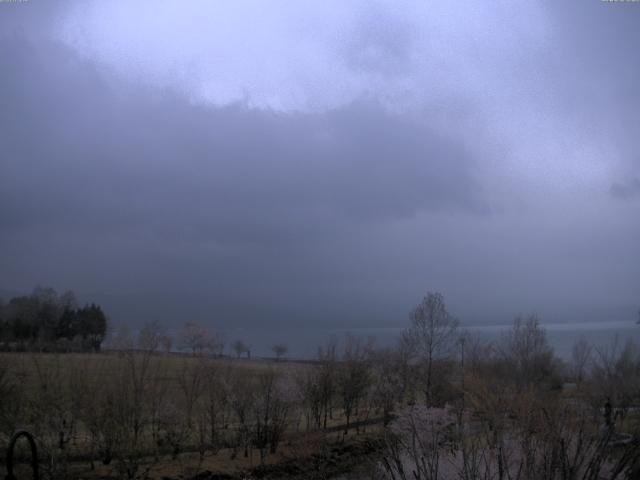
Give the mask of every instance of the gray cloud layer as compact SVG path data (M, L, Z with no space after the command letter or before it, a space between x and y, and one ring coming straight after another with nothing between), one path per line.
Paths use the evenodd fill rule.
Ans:
M349 26L340 45L330 51L341 67L324 78L328 89L319 94L319 84L268 70L243 100L224 88L211 91L208 55L225 49L201 52L204 68L195 63L186 93L180 75L154 80L166 58L153 52L148 63L139 59L141 72L130 75L138 43L121 38L118 52L132 52L123 65L96 35L80 46L58 31L79 4L67 1L47 8L31 3L26 7L0 5L0 288L19 291L40 283L74 289L105 302L115 320L137 323L157 317L170 324L195 319L222 325L404 324L406 312L427 288L442 290L464 320L503 320L516 311L534 309L558 319L632 313L640 283L638 202L613 202L610 196L633 199L639 190L631 178L638 174L638 146L628 123L638 108L638 60L622 43L638 37L627 17L586 7L579 11L576 32L553 36L557 46L528 38L546 38L547 27L504 33L517 47L488 51L501 37L478 38L489 68L473 62L473 44L450 37L453 27L428 20L428 44L414 20L384 4L356 15L337 9L337 19ZM543 9L539 16L557 27L576 13L576 5ZM530 82L517 72L519 46L527 46L527 72L539 72ZM444 39L450 41L451 59L438 47ZM228 62L240 84L244 70ZM493 23L492 10L473 13ZM321 72L327 63L308 67L307 73ZM222 85L235 78L216 73ZM610 82L619 88L602 89L602 82ZM594 30L603 41L588 40ZM587 54L577 45L589 41ZM345 78L340 89L330 82Z
M622 183L616 182L612 184L610 191L611 195L617 198L625 200L635 198L640 196L640 179L636 178L631 178L628 182Z

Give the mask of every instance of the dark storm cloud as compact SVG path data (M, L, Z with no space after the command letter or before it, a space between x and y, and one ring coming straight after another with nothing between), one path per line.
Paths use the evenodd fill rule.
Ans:
M333 261L318 245L341 242L368 225L384 224L428 211L483 213L487 211L481 189L473 177L474 159L462 147L434 132L426 122L389 114L373 102L360 102L322 114L290 114L251 110L241 105L218 108L197 106L172 93L139 88L98 69L57 43L35 43L23 36L6 37L0 58L0 71L7 72L0 79L0 137L2 156L0 187L0 246L5 282L24 281L32 276L64 278L85 288L160 290L187 292L215 286L212 303L228 315L294 316L295 302L286 305L266 292L276 284L293 296L305 296L304 290L319 289ZM255 297L255 303L230 299L233 295ZM137 312L134 304L127 303L128 319ZM85 284L90 271L101 280ZM297 283L308 276L307 285Z
M99 214L107 229L119 223L143 223L159 226L168 215L181 227L200 225L214 240L240 240L252 226L259 230L278 223L286 230L315 231L316 215L358 222L408 216L425 209L482 210L482 197L471 175L472 159L461 147L429 130L429 126L392 116L373 104L357 104L321 115L260 112L237 106L217 109L193 106L169 93L153 93L103 79L94 69L59 46L39 46L15 40L4 50L2 87L2 114L4 155L3 194L14 208L3 211L3 225L45 223L83 226L92 214ZM260 242L260 234L249 236Z
M552 61L549 70L559 94L556 99L559 112L569 112L569 118L577 123L585 132L590 130L602 144L612 143L620 156L611 163L622 164L623 170L639 169L638 157L637 120L640 103L640 64L635 46L640 44L640 30L638 26L640 11L637 4L621 2L549 2L547 8L553 15L553 20L558 26L558 40L551 53Z
M632 199L640 197L640 179L637 178L633 178L623 183L616 182L611 185L610 191L611 195L616 198L624 200Z
M514 312L535 310L550 319L604 318L608 312L635 311L640 274L635 258L640 235L636 201L613 202L610 196L637 199L638 147L635 129L640 71L636 49L638 8L598 2L461 2L430 4L410 1L273 3L267 12L256 2L134 2L0 3L0 289L25 291L39 283L77 290L89 300L103 301L115 322L157 319L175 325L191 319L219 325L406 325L406 311L428 290L442 290L453 311L464 320L507 321Z

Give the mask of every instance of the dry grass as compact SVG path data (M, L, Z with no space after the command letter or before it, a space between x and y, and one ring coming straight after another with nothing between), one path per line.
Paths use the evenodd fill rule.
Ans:
M58 478L127 478L115 468L116 459L104 466L101 456L97 454L90 431L83 417L79 413L63 451L57 449L57 416L66 421L78 412L95 407L95 415L100 416L99 406L104 389L116 390L140 372L143 365L148 373L143 382L162 385L166 403L182 413L186 408L184 394L185 374L209 368L224 373L230 381L240 378L252 379L271 373L292 380L311 365L302 362L196 357L178 354L157 354L105 352L100 354L0 353L0 363L4 368L9 383L15 386L20 395L15 397L22 403L22 422L18 425L2 425L2 434L0 446L3 450L11 430L20 427L34 432L39 438L41 450L53 452L52 458L60 464L66 462L64 473L57 473ZM198 453L195 428L189 431L182 449L178 454L154 447L148 430L141 436L143 444L136 445L139 471L149 468L148 478L187 478L201 471L217 472L241 478L243 474L261 464L272 465L284 461L317 455L327 443L345 441L341 428L345 421L340 410L336 408L325 432L307 432L302 407L292 400L286 429L277 451L261 459L257 448L249 448L245 458L241 446L222 445L205 451L203 456ZM233 439L240 427L231 407L229 411L230 423L224 427L226 438ZM381 428L374 423L366 427L366 435L377 435ZM357 437L354 429L347 440ZM154 400L146 397L145 402Z

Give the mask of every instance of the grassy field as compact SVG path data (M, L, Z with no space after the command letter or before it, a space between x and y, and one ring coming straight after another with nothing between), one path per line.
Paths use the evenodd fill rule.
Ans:
M362 443L378 437L381 422L368 408L364 417L364 408L351 420L356 427L345 437L343 412L338 408L332 410L325 429L312 428L299 384L315 365L299 362L197 357L179 354L151 354L143 352L108 352L99 354L0 353L1 388L4 400L2 404L0 447L5 448L10 432L23 427L37 436L43 468L51 478L189 478L206 471L241 479L258 467L268 478L270 469L278 472L278 465L288 465L290 478L310 478L310 472L351 469L366 457L347 459L351 450L362 451ZM340 462L327 460L331 455L341 457Z
M429 357L411 356L400 346L394 350L372 349L364 341L347 337L343 348L320 351L315 362L235 359L128 350L89 354L0 353L0 449L4 449L13 431L25 428L37 437L43 478L160 479L375 479L404 480L420 469L420 477L471 480L524 471L524 479L571 480L566 472L580 472L579 478L640 479L640 423L637 415L640 351L631 345L615 355L596 357L584 370L567 369L544 343L534 355L525 347L543 336L533 321L526 330L515 323L512 340L506 339L500 349L468 344L464 364L449 356L429 363ZM430 472L441 466L449 472L435 477Z

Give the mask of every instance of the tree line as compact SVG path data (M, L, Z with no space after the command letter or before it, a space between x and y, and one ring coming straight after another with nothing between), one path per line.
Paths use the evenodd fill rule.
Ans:
M75 295L71 290L59 295L53 288L36 287L30 295L12 297L6 304L0 300L0 349L22 351L30 350L45 351L99 351L107 331L107 318L102 308L94 303L79 306Z
M162 344L162 330L152 323L138 332L137 337L120 345L119 355L67 356L32 356L33 367L17 362L18 355L0 359L0 448L16 426L27 426L46 447L48 478L74 478L72 458L81 458L88 468L98 468L98 463L110 466L115 478L153 478L153 467L168 462L181 467L183 478L193 478L208 457L225 455L230 463L244 457L263 465L286 444L289 454L302 456L313 450L322 455L330 441L345 442L375 430L382 445L371 463L371 479L424 480L444 479L553 480L640 478L640 348L631 340L597 348L577 338L570 361L557 358L536 315L518 316L500 338L492 343L462 331L439 293L429 293L409 314L408 326L394 347L378 348L372 339L356 337L332 338L319 347L313 362L253 362L211 357L216 348L215 335L192 324L186 325L180 342L191 355L175 356ZM32 368L32 385L24 385L19 369ZM327 472L317 471L312 478L330 478ZM318 463L317 470L332 462Z

